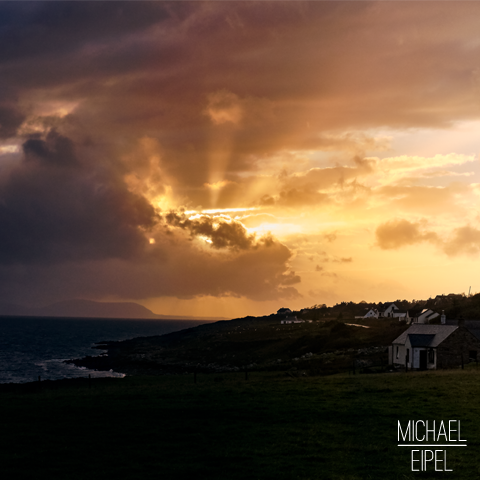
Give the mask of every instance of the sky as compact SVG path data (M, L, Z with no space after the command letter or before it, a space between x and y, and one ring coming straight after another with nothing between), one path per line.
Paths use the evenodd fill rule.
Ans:
M480 246L480 2L255 1L135 2L0 2L0 301L35 307L75 298L103 301L135 301L160 314L235 316L271 314L281 307L297 309L325 303L425 299L438 294L480 292L479 266Z

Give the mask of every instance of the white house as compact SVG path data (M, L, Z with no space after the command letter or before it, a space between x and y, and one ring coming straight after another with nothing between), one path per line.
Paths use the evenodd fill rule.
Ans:
M394 312L399 310L399 308L393 303L391 303L391 304L382 311L381 311L379 316L384 317L393 317L393 314Z
M423 309L421 312L414 316L413 317L413 323L426 324L431 322L429 321L439 317L441 315L440 314L429 309Z
M476 336L463 325L453 325L441 324L437 325L425 324L414 324L393 341L389 349L389 363L396 366L422 370L431 369L456 367L473 359L476 360L480 351L480 342Z
M394 310L393 310L391 315L393 319L394 318L398 318L400 320L404 320L408 322L410 319L409 313L408 311Z
M438 325L414 324L393 341L391 347L389 347L389 359L391 364L408 368L409 369L437 369L437 348L459 327L455 325Z

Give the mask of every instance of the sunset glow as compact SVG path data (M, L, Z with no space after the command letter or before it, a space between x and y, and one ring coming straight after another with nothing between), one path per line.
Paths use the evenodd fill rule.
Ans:
M134 301L162 314L235 316L268 314L283 306L297 309L320 303L428 298L443 293L480 292L478 274L480 251L480 172L478 139L480 127L479 2L211 2L34 2L25 10L9 1L0 5L10 20L0 37L0 245L1 275L0 300L35 305L72 298Z

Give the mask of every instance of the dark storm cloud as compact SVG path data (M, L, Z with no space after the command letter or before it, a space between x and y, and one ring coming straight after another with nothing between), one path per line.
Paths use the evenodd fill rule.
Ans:
M18 128L24 120L25 116L15 108L7 105L2 105L0 102L0 139L5 139L13 137L16 133Z
M98 170L84 167L75 152L75 146L70 139L52 131L44 138L29 139L23 144L24 157L0 177L0 264L56 263L67 260L86 260L96 258L132 257L146 242L140 230L152 228L156 221L154 209L145 199L128 191L124 183L115 174L105 175L105 165L99 166Z
M46 135L35 135L24 142L22 155L1 157L11 162L10 168L2 168L0 176L0 262L2 266L0 277L0 298L21 302L45 302L80 296L99 298L106 295L121 298L142 298L168 295L186 298L202 295L225 296L246 296L257 300L299 297L297 290L292 286L300 282L300 277L288 269L288 263L292 255L289 249L271 237L254 238L239 222L207 217L189 219L183 214L169 213L162 218L142 195L131 193L109 158L98 158L98 152L51 129ZM205 249L193 246L191 240L197 238L210 240Z
M0 2L0 62L18 61L40 56L51 57L72 51L86 44L97 45L140 31L171 17L174 11L180 14L182 7L160 2Z
M0 75L0 139L8 139L15 136L18 129L27 116L21 110L18 105L18 90L16 85L11 85L4 81Z
M254 235L249 235L244 226L240 223L232 220L228 221L221 217L215 217L203 216L197 219L190 219L185 215L181 215L174 213L168 213L165 217L167 223L173 226L188 230L193 237L198 236L205 236L210 242L213 247L218 249L230 247L229 248L244 250L254 247L257 243L256 239ZM273 240L269 238L262 238L263 243L273 242Z
M192 298L196 296L242 296L256 300L289 299L301 297L293 285L300 283L300 278L286 266L292 255L287 247L276 241L268 245L260 244L257 248L214 256L211 251L192 248L189 241L177 233L172 237L164 236L153 246L151 251L133 261L121 259L96 260L77 262L64 262L50 266L35 264L26 269L21 265L8 265L0 269L0 297L15 302L46 303L60 299L78 297L102 299L106 296L118 298L143 299L150 297L167 296L182 298Z
M32 138L27 140L23 145L23 149L25 156L25 161L30 162L37 161L41 164L50 165L67 168L80 166L77 158L75 154L74 144L72 140L59 134L54 131L50 131L46 136L45 140L38 138Z

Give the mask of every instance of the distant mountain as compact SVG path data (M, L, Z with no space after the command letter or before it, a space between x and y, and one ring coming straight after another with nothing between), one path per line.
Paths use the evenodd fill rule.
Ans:
M37 310L30 308L8 303L0 303L0 315L7 316L25 316L34 315L33 312Z
M85 317L100 317L123 318L158 318L158 316L145 307L135 303L129 302L124 302L107 303L76 299L60 302L38 309L40 316Z
M132 302L100 302L78 299L55 303L41 308L30 308L8 303L0 303L0 316L21 316L76 317L99 318L118 318L141 319L193 319L216 320L224 320L227 318L221 317L200 317L161 315L155 313L143 306Z

